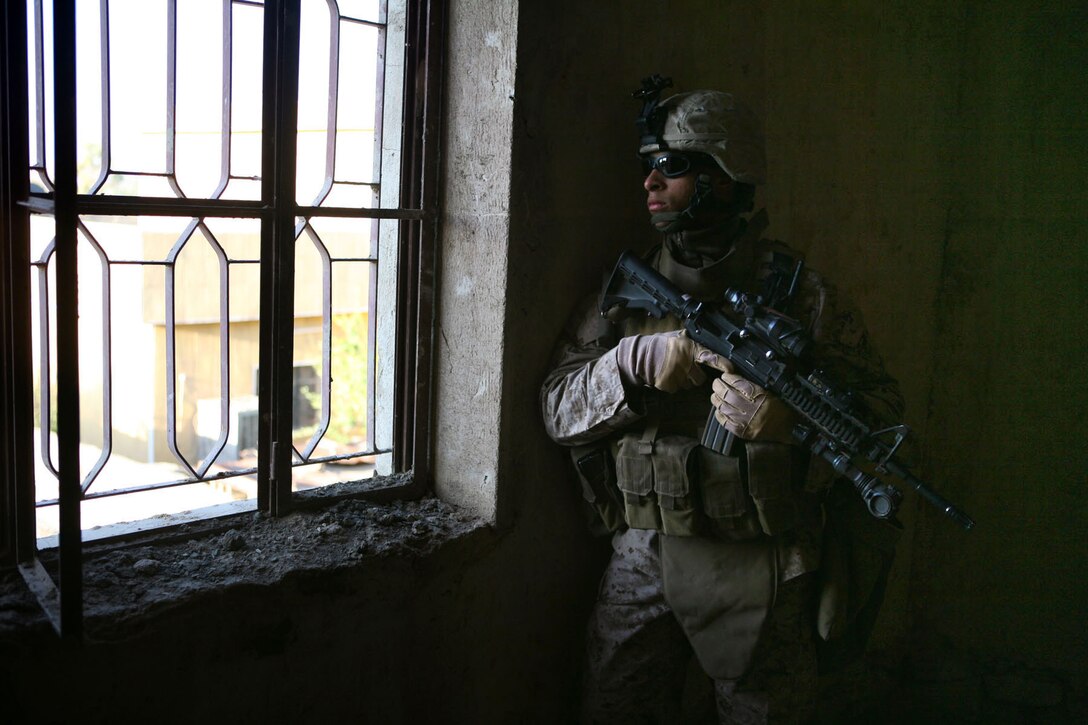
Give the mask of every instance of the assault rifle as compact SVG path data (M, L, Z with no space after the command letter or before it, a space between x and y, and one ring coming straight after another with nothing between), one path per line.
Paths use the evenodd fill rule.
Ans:
M834 470L852 483L872 515L883 520L894 516L903 497L898 488L862 470L854 461L865 458L880 474L889 473L912 486L923 497L965 529L971 529L975 522L964 512L917 479L895 455L911 430L904 424L878 428L871 423L878 419L851 390L838 384L826 372L809 365L806 355L810 342L800 323L735 290L727 290L722 310L693 299L634 254L626 252L619 258L600 303L602 314L617 307L632 310L642 310L658 319L670 314L679 320L690 338L730 361L738 374L778 396L801 416L792 433L798 442L830 463ZM719 425L712 409L701 444L720 453L725 451L732 436Z

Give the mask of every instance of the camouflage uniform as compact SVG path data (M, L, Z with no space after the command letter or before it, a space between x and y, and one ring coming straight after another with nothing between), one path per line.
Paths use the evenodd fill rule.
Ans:
M589 627L583 716L587 722L678 722L684 671L693 650L713 680L721 722L803 722L814 707L816 680L814 640L815 573L820 561L821 516L819 498L834 478L829 466L817 460L803 470L801 484L784 484L796 501L797 516L785 531L719 538L711 527L690 538L620 524L613 538L614 555L604 576ZM618 370L615 348L620 336L680 328L676 320L610 323L598 313L596 294L578 305L557 347L553 366L540 391L546 430L556 442L569 446L608 442L615 453L617 439L647 426L672 440L699 439L710 401L707 388L668 396L657 391L635 394L625 389ZM819 274L806 270L787 314L804 323L814 342L814 356L819 365L862 394L875 412L897 419L901 411L901 397L868 339L861 317ZM689 268L673 256L671 238L647 255L657 270L697 298L718 299L727 286L754 292L770 271L775 252L793 257L784 245L758 239L761 226L755 223L710 270ZM674 582L689 577L688 590L680 591Z
M651 530L629 529L613 538L614 555L601 581L598 598L587 628L587 644L581 720L588 723L663 723L691 721L693 713L690 703L686 711L682 699L687 669L692 656L691 648L667 601L661 577L657 539L665 535ZM779 585L760 647L756 649L750 671L740 678L715 680L714 686L719 722L726 723L806 722L813 714L817 677L812 632L814 575L799 576Z

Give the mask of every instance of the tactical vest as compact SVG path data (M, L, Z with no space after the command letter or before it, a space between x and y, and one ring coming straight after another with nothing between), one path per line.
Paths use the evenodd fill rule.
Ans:
M709 384L673 395L649 391L640 402L647 414L636 429L613 436L610 440L571 450L586 499L593 505L606 528L613 532L627 527L658 530L670 536L660 538L662 577L666 599L685 633L705 673L716 679L736 679L749 670L778 586L777 535L786 534L805 516L820 511L802 491L807 460L796 447L775 443L739 441L723 456L699 444L711 405ZM624 335L656 332L679 327L675 320L662 322L650 318L622 325Z
M783 575L781 553L813 531L828 531L820 566L817 622L820 672L832 672L861 655L881 604L901 528L897 522L873 519L847 481L838 481L824 511L816 495L803 491L809 454L794 446L740 440L723 456L699 445L710 404L710 385L668 396L651 390L630 405L645 408L646 416L637 428L596 443L571 449L586 500L596 509L601 525L613 532L627 527L659 530L675 537L662 537L661 549L666 596L706 672L716 678L736 678L748 669L776 588ZM797 258L783 245L772 244L750 258L763 299L773 299ZM610 335L652 334L681 328L677 319L623 320Z
M586 500L591 503L610 532L626 527L657 530L674 536L708 536L740 541L763 535L776 535L795 527L806 503L803 486L809 455L796 447L778 443L737 440L725 456L698 445L710 410L711 381L702 387L668 395L648 388L633 404L646 410L641 428L620 434L602 443L573 448L572 453ZM674 317L659 319L646 316L621 320L616 331L620 337L678 330L682 324ZM678 266L663 250L657 264L666 273L669 265ZM688 280L688 288L702 283L707 292L713 286L700 279ZM689 276L698 272L687 268Z

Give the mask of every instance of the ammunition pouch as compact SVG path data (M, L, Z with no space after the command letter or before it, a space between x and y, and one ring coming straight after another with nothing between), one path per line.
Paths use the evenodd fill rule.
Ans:
M605 442L573 447L570 452L581 484L583 499L595 509L596 515L591 517L591 529L596 529L595 533L610 533L627 528L622 505L619 499L611 450ZM604 531L598 531L603 524Z
M707 448L699 446L700 486L702 494L704 512L708 521L710 532L718 537L733 540L744 540L756 537L762 533L756 509L745 484L745 471L741 457L719 454Z
M628 434L619 439L615 447L616 467L618 485L622 494L627 523L633 528L655 529L670 535L691 536L699 533L698 508L693 485L696 463L692 453L698 446L698 442L690 438L679 436L666 436L655 440L656 429L652 427L642 434Z
M658 426L651 424L641 433L629 433L613 440L572 448L571 453L581 483L583 498L591 505L608 533L630 528L657 530L672 536L706 536L737 541L780 534L796 526L801 517L800 490L808 458L798 456L795 447L776 443L747 442L736 450L736 455L723 455L702 446L693 437L677 435L658 436Z
M747 466L747 478L750 495L758 515L759 525L763 532L773 536L792 529L799 523L801 516L800 494L808 461L808 455L793 446L780 443L749 441L744 444L744 453Z
M643 432L624 435L613 444L616 479L627 524L632 528L653 529L675 536L709 535L732 540L746 540L762 535L775 535L794 527L800 519L797 483L803 476L789 446L771 443L748 443L739 456L722 455L699 445L695 439L684 436L657 436L657 427L651 426Z

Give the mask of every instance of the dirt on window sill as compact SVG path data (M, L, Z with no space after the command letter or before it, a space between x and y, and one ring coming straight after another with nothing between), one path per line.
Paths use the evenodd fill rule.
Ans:
M84 580L84 616L89 638L109 640L124 636L125 622L144 619L158 611L173 608L204 595L239 586L273 586L292 576L371 566L386 560L413 560L429 557L454 543L470 538L491 540L491 529L486 522L434 498L380 503L347 498L320 510L299 510L277 519L257 512L236 516L227 522L187 525L166 535L153 533L141 541L85 546ZM0 570L0 638L49 626L48 620L16 569ZM53 556L45 551L41 560L54 576Z

